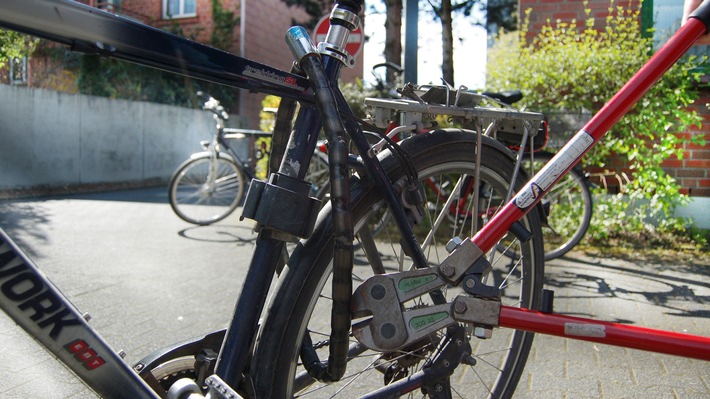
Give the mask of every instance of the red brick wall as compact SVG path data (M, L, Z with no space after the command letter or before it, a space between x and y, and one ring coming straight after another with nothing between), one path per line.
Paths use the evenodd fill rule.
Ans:
M703 146L696 144L689 143L683 146L683 155L682 159L673 158L668 160L662 165L668 174L677 179L683 189L683 192L691 196L710 197L710 136L707 135L710 131L710 112L706 104L710 103L710 90L704 90L691 108L689 109L703 115L704 121L700 127L696 126L691 127L688 131L680 134L680 136L688 139L704 135L709 143Z
M246 42L245 57L285 70L290 70L293 58L284 40L285 32L291 25L293 20L298 21L308 19L303 11L287 7L282 0L261 0L257 2L249 1L246 8ZM243 112L248 117L253 128L258 128L258 116L264 95L256 94L249 94L245 92L243 96L245 100ZM346 81L352 81L357 77L363 77L363 67L362 56L359 56L356 68L343 68L342 78Z
M684 155L682 160L674 158L666 161L662 166L667 173L677 179L682 188L682 192L694 196L710 197L710 147L688 144L683 147ZM583 3L577 0L519 0L520 20L524 22L526 10L531 9L528 38L534 37L548 21L553 23L559 20L563 22L569 22L574 19L581 21L586 19ZM683 137L706 135L706 141L710 142L710 111L706 104L710 103L710 89L703 88L698 99L689 110L694 111L703 116L704 120L701 127L693 127L687 132L679 133ZM610 0L589 0L588 7L598 26L604 22L604 18L609 15ZM615 7L620 6L626 9L637 9L641 6L639 0L616 0ZM614 169L618 173L624 172L629 173L619 161L610 159L606 168L610 170ZM611 184L615 183L615 179L608 177L607 182Z
M281 0L247 1L245 24L245 57L289 71L293 58L284 41L284 35L294 20L306 20L306 14L299 9L290 8ZM123 0L121 9L115 11L153 26L166 29L177 23L185 36L201 42L209 42L213 26L211 0L197 0L196 17L163 20L162 0ZM259 114L264 95L244 93L242 95L243 103L240 114L248 119L248 128L258 129L259 124ZM342 78L346 81L352 81L357 77L363 77L363 65L361 55L355 68L343 68ZM237 16L241 15L241 0L220 0L223 8L232 12ZM228 50L237 55L240 51L240 27L238 24L233 32L232 45ZM104 8L106 1L100 0L77 0L83 3ZM0 79L0 83L5 82L7 73ZM235 109L229 111L236 114L240 111Z
M569 22L573 20L583 21L587 18L583 2L579 0L519 0L520 21L525 21L525 10L532 10L529 20L530 24L528 36L533 38L548 21L553 22L559 20L565 22ZM590 11L590 16L595 18L596 26L602 26L606 17L610 15L609 5L610 7L610 0L589 0L587 6ZM640 6L640 0L615 0L614 7L611 11L612 15L616 13L616 7L637 10Z

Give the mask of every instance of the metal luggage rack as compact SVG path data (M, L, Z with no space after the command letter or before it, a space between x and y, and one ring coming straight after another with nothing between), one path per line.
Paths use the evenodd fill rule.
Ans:
M469 91L463 86L458 90L443 86L413 86L409 84L399 91L404 98L396 99L366 98L365 103L371 120L377 127L386 127L394 123L398 125L387 135L391 137L404 131L420 132L424 129L430 129L438 126L435 120L438 115L445 115L458 122L463 126L492 137L503 142L511 148L525 148L529 138L533 139L539 134L547 134L543 123L544 117L541 113L517 110L506 103L480 93Z

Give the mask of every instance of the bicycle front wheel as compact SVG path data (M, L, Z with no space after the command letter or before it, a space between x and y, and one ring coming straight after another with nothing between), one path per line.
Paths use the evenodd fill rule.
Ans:
M244 192L245 178L243 173L235 162L221 153L213 160L210 153L205 153L185 161L176 171L169 182L169 202L173 210L179 217L187 222L199 225L207 225L222 220L234 211L241 202Z
M331 205L325 205L319 225L310 239L299 244L280 278L278 289L270 304L268 316L263 324L257 349L252 361L253 380L259 397L279 398L302 397L358 397L402 379L428 366L447 331L442 330L401 350L389 353L359 350L350 358L345 376L338 382L329 383L315 382L303 368L298 357L304 342L310 342L321 359L327 359L330 326L332 254L333 240L329 213ZM429 180L433 184L424 184L427 197L424 219L413 228L431 266L436 267L447 255L445 244L454 236L471 236L502 204L512 177L513 161L498 144L487 140L483 146L479 186L481 190L477 207L473 202L474 196L460 188L476 176L476 166L473 162L476 145L474 133L448 130L418 135L401 143L402 148L410 155L422 181ZM523 370L534 334L512 330L495 331L490 339L476 339L468 325L467 342L473 355L458 367L448 380L453 397L507 397L512 394ZM406 270L413 264L399 244L399 231L388 224L374 240L369 230L375 220L380 220L383 201L378 190L363 182L353 183L351 204L355 231L361 244L355 255L353 277L355 285L373 274ZM542 284L543 252L537 210L532 210L521 222L532 234L532 239L522 243L511 236L504 239L503 246L516 248L523 255L514 260L493 250L487 255L493 267L485 282L500 288L504 305L536 309L539 304ZM402 177L403 171L394 157L382 153L382 163L393 182ZM406 304L406 308L422 308L432 303L427 295ZM448 301L462 293L459 287L450 287L443 292ZM352 337L351 349L359 347ZM420 397L423 393L417 389L414 394Z

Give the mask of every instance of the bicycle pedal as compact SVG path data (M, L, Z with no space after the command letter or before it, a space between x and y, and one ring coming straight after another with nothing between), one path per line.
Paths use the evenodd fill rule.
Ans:
M242 399L242 397L234 390L220 378L216 375L212 375L205 380L205 384L210 388L210 394L208 397L213 398L212 394L217 394L216 398L223 399Z

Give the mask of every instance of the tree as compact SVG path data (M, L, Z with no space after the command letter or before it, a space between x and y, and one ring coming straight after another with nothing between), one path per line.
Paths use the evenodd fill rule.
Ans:
M37 45L38 39L13 31L0 29L0 68L5 67L10 60L24 57L30 55Z
M402 0L385 0L386 10L385 33L385 44L384 55L385 61L400 65L402 61L402 44L401 40L402 18L402 11L403 5ZM386 82L390 83L394 83L395 79L395 75L392 70L387 69L386 78Z
M317 23L322 17L330 12L335 2L334 0L281 0L290 7L295 7L303 9L310 17L308 20L300 21L291 21L295 25L301 25L309 29L313 29Z
M438 0L427 0L436 19L440 20L442 28L442 74L445 81L454 86L453 45L454 41L453 30L453 14L458 12L469 18L472 14L473 10L479 10L487 15L487 22L482 20L473 21L474 24L485 26L489 29L493 29L497 30L502 28L506 31L516 30L517 20L515 16L517 8L517 0L489 0L487 3L482 0Z

